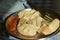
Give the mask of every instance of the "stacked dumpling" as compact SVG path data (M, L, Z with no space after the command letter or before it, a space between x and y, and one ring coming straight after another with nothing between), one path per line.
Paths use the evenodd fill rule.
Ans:
M40 12L33 9L34 10L27 10L29 11L25 10L19 13L18 14L18 15L20 19L18 24L17 27L18 32L23 35L26 36L32 37L33 35L33 38L36 34L41 25L42 20L44 20L39 16L41 15Z
M41 17L41 13L40 12L33 9L29 10L24 10L18 13L18 16L20 20L19 21L17 26L17 30L19 33L20 34L26 37L27 38L34 38L36 36L37 32L41 35L41 33L45 35L48 35L56 31L59 26L59 22L60 24L59 19L55 18L53 21L49 22L48 22L44 19Z

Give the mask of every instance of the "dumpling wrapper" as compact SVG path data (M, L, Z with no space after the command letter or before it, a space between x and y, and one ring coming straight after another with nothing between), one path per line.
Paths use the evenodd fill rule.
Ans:
M17 28L18 32L22 34L27 36L31 36L36 35L36 30L33 25L29 24L23 24L23 25L19 27L19 25Z
M32 9L34 10L24 10L18 13L19 18L25 18L27 21L30 17L30 15L31 15L37 10Z
M45 35L48 35L56 31L59 26L59 19L54 19L49 25L49 26L42 30L45 30L43 31L41 32Z

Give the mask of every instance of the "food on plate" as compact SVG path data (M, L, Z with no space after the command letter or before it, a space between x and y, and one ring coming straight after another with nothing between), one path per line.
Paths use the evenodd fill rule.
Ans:
M36 35L36 29L34 28L35 26L31 24L23 24L22 26L18 27L17 28L18 32L23 35L29 36L33 36Z
M39 30L40 33L41 31L44 35L48 35L54 32L58 29L60 21L59 23L59 19L55 19L47 25L45 23Z
M42 36L49 35L56 31L59 27L60 25L60 20L56 18L53 20L49 22L41 17L42 16L40 12L34 9L30 9L32 10L24 10L19 12L17 16L13 17L15 16L10 16L7 21L6 23L8 24L6 24L9 31L10 32L15 35L16 35L21 38L36 38Z
M44 19L41 17L41 13L40 12L33 9L28 11L24 10L24 11L18 13L18 17L20 18L19 22L17 26L17 31L21 34L25 36L31 36L29 37L36 35L37 33L38 32L41 36L41 33L45 35L48 35L56 31L59 26L59 19L55 18L52 22L48 22Z
M25 10L18 13L19 18L21 18L25 16L26 19L26 16L28 20L30 15L31 16L36 10L32 9L34 10L28 10L30 11Z
M17 31L16 30L17 23L19 19L18 16L13 17L12 15L11 17L9 17L6 23L8 31L12 32L15 36L16 34Z
M25 36L31 36L29 37L36 35L37 32L41 25L41 23L43 19L43 18L39 16L41 15L40 12L33 9L33 10L26 11L22 12L19 12L18 15L20 19L18 24L17 27L17 31L21 34ZM19 16L22 15L23 14L23 16Z

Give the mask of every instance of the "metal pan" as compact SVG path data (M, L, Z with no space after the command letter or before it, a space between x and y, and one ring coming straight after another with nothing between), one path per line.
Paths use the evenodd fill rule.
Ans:
M11 33L9 26L7 26L7 22L9 18L10 19L12 17L17 17L18 12L23 11L22 10L15 12L5 18L4 22L6 29L6 30L8 33L10 35L20 39L24 39L19 36L18 37L17 29L16 31L15 29L16 33L15 35L12 31ZM60 15L57 15L59 14L53 11L48 9L43 9L45 10L41 9L35 9L41 12L42 16L45 15L46 15L46 13L51 15L52 18L58 18L60 21ZM37 38L26 38L29 39L39 39L43 38L50 37L57 34L60 30L60 26L56 31L49 35L45 35ZM27 11L31 9L25 9L23 10L27 10ZM16 27L15 26L15 28L16 28Z

